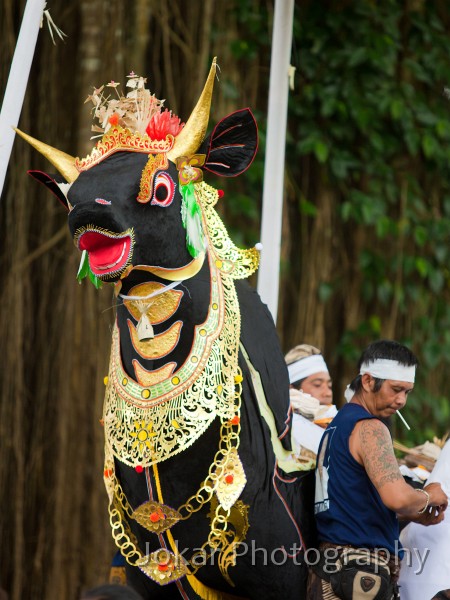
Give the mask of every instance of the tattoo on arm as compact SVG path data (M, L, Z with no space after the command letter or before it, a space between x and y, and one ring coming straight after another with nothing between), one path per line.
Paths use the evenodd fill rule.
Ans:
M384 485L402 479L393 450L392 443L388 430L380 421L373 419L362 421L359 430L360 451L364 466L369 477L377 489L381 488Z

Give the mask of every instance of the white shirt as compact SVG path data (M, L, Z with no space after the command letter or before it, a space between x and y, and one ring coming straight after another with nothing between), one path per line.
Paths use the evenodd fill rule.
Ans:
M445 519L439 524L426 527L412 522L407 525L401 533L400 538L405 550L405 554L402 561L399 583L401 600L431 600L439 591L450 589L450 515L446 510ZM426 484L439 481L446 494L450 496L450 441L447 441Z

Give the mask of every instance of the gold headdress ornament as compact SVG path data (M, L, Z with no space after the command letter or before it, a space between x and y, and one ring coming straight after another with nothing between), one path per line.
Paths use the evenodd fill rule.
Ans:
M180 156L189 156L195 153L203 140L208 124L210 108L216 70L216 59L214 57L208 77L201 95L185 126L175 138L174 144L171 137L164 140L156 140L152 142L148 135L129 131L120 127L111 127L111 130L105 131L101 139L94 148L92 156L79 160L34 138L16 128L16 132L46 158L64 177L69 183L76 180L80 171L90 167L97 163L99 158L103 159L110 154L117 137L117 149L143 152L160 152L167 153L167 157L173 161ZM140 78L135 77L135 79L145 81ZM109 86L115 87L116 83Z

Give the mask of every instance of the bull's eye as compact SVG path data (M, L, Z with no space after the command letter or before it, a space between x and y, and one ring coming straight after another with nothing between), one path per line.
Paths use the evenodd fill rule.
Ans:
M167 207L172 203L175 193L176 184L167 172L159 172L155 178L154 187L154 191L153 196L151 202L152 205L157 205L163 207Z

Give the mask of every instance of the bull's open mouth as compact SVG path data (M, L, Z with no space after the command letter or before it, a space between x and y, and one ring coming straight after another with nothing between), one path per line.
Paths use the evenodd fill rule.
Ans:
M131 261L134 240L133 229L117 234L90 225L78 229L75 233L74 240L79 250L88 252L90 270L100 279L106 280L117 277L124 271Z

